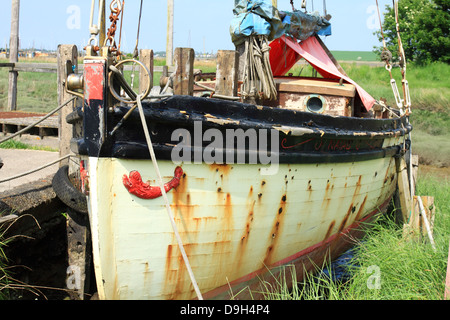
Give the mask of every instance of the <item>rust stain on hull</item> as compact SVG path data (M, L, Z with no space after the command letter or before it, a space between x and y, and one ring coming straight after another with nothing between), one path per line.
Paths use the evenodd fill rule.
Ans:
M268 244L263 262L263 268L269 266L276 261L272 261L272 257L277 247L278 242L281 236L282 228L284 220L286 216L286 205L287 197L285 193L281 199L276 215L273 226L269 235Z

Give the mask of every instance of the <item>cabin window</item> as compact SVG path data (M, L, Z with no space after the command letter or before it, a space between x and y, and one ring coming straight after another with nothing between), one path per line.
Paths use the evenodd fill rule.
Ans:
M306 106L306 109L311 112L317 113L321 113L324 111L326 102L324 98L318 95L311 95L307 97L305 102Z

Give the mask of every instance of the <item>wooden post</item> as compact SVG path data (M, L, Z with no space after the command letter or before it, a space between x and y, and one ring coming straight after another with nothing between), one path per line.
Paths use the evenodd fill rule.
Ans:
M402 218L404 223L408 223L411 214L412 206L412 202L410 188L408 173L406 162L404 157L396 158L396 163L398 178L398 183L397 181L398 186L400 207L400 210L402 214Z
M173 86L174 94L177 95L193 95L194 81L193 74L195 54L193 48L175 48L175 74Z
M141 93L145 92L145 91L148 86L148 81L153 81L154 70L153 65L153 50L149 49L141 49L140 52L140 61L148 68L150 75L150 80L146 77L141 67L140 73L139 84L139 92ZM150 90L153 86L153 83L150 84Z
M68 259L67 280L67 287L73 291L69 292L72 299L77 300L85 300L86 296L89 292L91 284L90 282L92 270L92 246L90 238L91 237L90 233L89 222L87 216L82 217L78 217L80 214L69 208L69 215L67 219L66 224ZM75 219L71 217L77 217Z
M19 39L19 20L20 4L20 0L12 0L11 19L10 42L10 63L18 63ZM12 68L9 73L9 80L8 103L8 109L12 111L17 110L17 86L18 72Z
M430 232L430 236L432 237L434 227L435 213L434 197L426 196L414 196L412 207L413 210L410 218L408 224L405 224L403 230L403 237L411 239L418 239L422 240L428 237L428 232ZM422 212L418 201L419 197L421 199L424 208L424 212ZM427 229L427 222L430 229Z
M168 11L167 34L166 55L166 65L171 66L173 65L173 40L174 18L174 0L167 0L168 7Z
M67 77L66 64L69 60L75 68L75 72L77 72L78 66L77 60L78 54L77 47L74 45L59 45L57 52L57 63L58 105L62 104L73 97L73 96L65 91L65 84ZM66 122L66 116L75 110L76 103L73 102L61 109L59 113L59 152L60 158L70 153L70 143L73 133L73 129L72 125ZM68 164L70 160L66 160L59 165L61 166Z
M217 69L216 76L215 93L219 95L230 96L236 97L238 90L239 63L239 55L237 51L225 50L219 50L217 53Z
M91 274L91 248L89 222L87 216L81 215L68 207L67 230L67 242L68 258L67 281L68 288L73 290L70 294L73 299L83 300L86 294L89 290ZM67 79L67 62L74 66L73 72L77 74L78 66L77 58L78 54L76 45L59 45L57 52L57 68L58 102L59 105L72 98L73 96L65 91L65 83ZM76 106L76 101L64 107L59 113L59 152L61 157L70 153L70 141L76 130L73 125L67 123L66 120L67 115L74 111ZM69 174L75 173L79 173L79 166L77 158L72 158L72 161L66 161L60 165L69 164Z

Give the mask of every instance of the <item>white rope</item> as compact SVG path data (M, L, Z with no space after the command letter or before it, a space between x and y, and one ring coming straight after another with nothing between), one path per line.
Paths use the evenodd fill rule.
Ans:
M151 157L157 176L158 181L165 204L170 220L173 229L184 261L196 293L199 300L203 300L202 296L192 270L182 242L182 240L179 234L167 196L156 159L154 152L152 143L148 129L142 105L141 100L141 95L137 95L137 103L142 124L148 147Z
M23 129L10 136L7 137L1 140L0 139L0 144L13 138L24 133L35 126L48 118L58 111L66 105L73 101L77 97L74 97L72 98L61 105L55 109L39 120Z
M10 181L33 173L44 169L48 167L66 159L74 155L67 155L65 156L60 158L54 161L44 165L38 168L34 169L31 170L18 175L1 180L0 179L0 183L2 183Z

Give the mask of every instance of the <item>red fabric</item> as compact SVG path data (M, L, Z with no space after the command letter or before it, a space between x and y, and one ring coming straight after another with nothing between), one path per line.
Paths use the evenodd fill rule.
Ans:
M366 109L369 110L374 106L375 99L350 78L342 74L337 68L315 37L311 37L299 43L283 35L282 37L271 42L270 60L272 71L275 76L283 76L289 71L296 62L303 58L309 62L322 77L329 79L343 79L349 83L353 84L356 88L358 94Z

